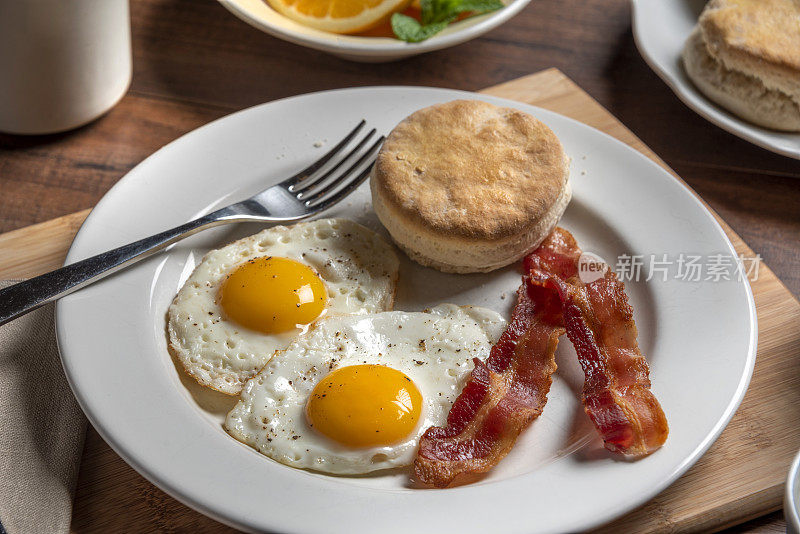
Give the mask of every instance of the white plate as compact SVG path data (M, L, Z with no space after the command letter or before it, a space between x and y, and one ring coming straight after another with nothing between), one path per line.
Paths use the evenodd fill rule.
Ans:
M548 532L581 530L606 522L636 507L665 488L697 460L725 427L745 392L753 368L756 343L756 315L748 283L740 281L712 282L654 281L627 284L640 332L640 342L652 365L653 387L669 419L672 432L665 447L642 461L624 462L603 450L577 399L582 378L569 342L561 343L557 356L559 367L544 414L526 431L510 455L483 481L442 491L410 488L406 472L364 477L331 477L289 468L260 455L229 437L221 427L222 416L232 403L217 394L201 392L177 370L166 349L165 314L172 297L205 250L259 229L253 225L214 229L178 244L173 249L61 300L57 306L57 331L65 372L82 407L105 440L138 471L179 500L222 521L245 529L290 532ZM735 254L718 224L686 187L641 154L596 130L551 112L502 99L442 89L386 87L339 90L285 99L239 112L192 132L154 154L124 177L95 208L78 234L67 258L68 263L181 223L235 199L243 198L314 160L328 143L341 137L362 116L386 133L408 114L424 106L458 98L475 98L518 108L538 116L555 130L572 158L573 199L561 223L577 236L584 249L612 259L622 254ZM416 310L441 302L472 303L508 312L520 277L515 267L487 275L447 275L417 266L406 259L402 264L397 309ZM328 215L349 217L382 231L370 209L367 185Z
M706 0L632 0L633 14L633 32L636 44L644 59L684 103L703 117L725 130L765 149L800 160L800 134L786 133L759 127L740 118L715 104L698 91L685 72L681 58L684 45L705 5Z
M426 40L418 43L409 43L392 38L368 37L353 35L339 35L305 26L279 13L270 7L265 0L219 0L224 7L239 18L252 26L280 39L310 48L323 51L349 60L368 62L383 62L396 60L457 45L477 37L504 23L522 10L531 0L504 0L506 7L484 15L476 16L451 24L441 32Z
M784 500L784 516L787 523L787 534L800 534L800 452L798 452L791 465L787 478Z

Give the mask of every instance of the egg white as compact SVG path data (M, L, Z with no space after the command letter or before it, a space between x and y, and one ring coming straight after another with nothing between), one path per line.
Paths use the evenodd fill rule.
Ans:
M322 279L328 295L327 307L322 315L373 313L392 309L399 263L393 248L373 231L347 219L322 219L288 226L276 226L207 253L177 294L168 311L168 331L171 349L186 371L201 384L227 394L237 395L245 382L256 374L269 360L276 350L284 349L300 334L301 329L275 334L266 334L246 328L227 318L219 303L219 290L226 277L239 266L254 258L268 256L288 258L310 266Z
M429 426L445 424L448 413L473 367L473 358L485 359L505 327L505 320L496 312L482 308L444 304L424 312L387 312L364 316L330 317L319 321L285 350L279 353L252 379L246 383L239 401L226 418L225 428L233 437L275 460L290 466L337 474L359 474L406 465L413 462L420 436ZM388 447L348 448L320 434L309 426L305 414L306 404L316 384L332 371L342 367L360 364L380 364L402 371L416 384L423 397L422 413L416 428L407 438Z

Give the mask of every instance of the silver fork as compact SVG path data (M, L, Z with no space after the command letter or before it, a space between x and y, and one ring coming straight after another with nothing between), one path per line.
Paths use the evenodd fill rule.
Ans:
M366 123L363 119L357 126L326 154L295 175L243 201L225 207L179 226L8 287L0 291L0 326L24 314L92 283L149 256L184 238L208 228L236 222L255 221L274 223L297 221L319 213L335 205L355 190L368 176L377 151L385 138L379 136L368 148L364 148L376 133L375 129L356 139ZM346 150L355 139L354 146Z

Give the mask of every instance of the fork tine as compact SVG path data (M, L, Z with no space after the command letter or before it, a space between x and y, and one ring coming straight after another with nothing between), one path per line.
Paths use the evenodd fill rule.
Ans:
M301 183L324 165L347 145L366 124L366 120L362 119L356 127L348 134L335 146L325 154L306 168L300 171L291 177L279 184L290 189Z
M327 209L349 195L362 184L369 175L374 163L374 154L384 141L385 137L381 136L375 142L357 164L353 165L344 176L350 176L351 172L367 159L373 160L354 178L348 182L339 182L346 184L333 194L321 200L315 204L310 200L306 202L306 206L314 212L318 212ZM318 200L322 194L313 200ZM331 191L331 187L327 191Z
M359 168L368 160L372 157L372 153L380 144L383 140L379 139L374 144L362 154L360 158L356 161L345 171L317 190L312 194L307 194L302 196L298 195L298 199L304 202L307 206L319 200L339 187L343 183Z
M295 196L300 200L305 200L308 195L315 195L320 189L310 191L315 185L327 189L330 184L324 184L325 181L362 149L365 144L370 140L377 130L373 128L362 140L358 142L354 148L323 174L289 188L289 191L293 193L299 193Z
M354 178L347 186L328 198L314 205L308 207L311 213L317 213L326 210L339 202L347 196L359 186L360 186L369 175L372 167L370 165Z

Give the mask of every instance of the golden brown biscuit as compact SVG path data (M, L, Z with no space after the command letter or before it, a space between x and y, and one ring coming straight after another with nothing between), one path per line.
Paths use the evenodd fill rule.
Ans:
M683 53L684 67L694 83L707 97L740 117L760 126L785 131L800 131L800 104L781 91L767 88L763 83L754 77L727 68L710 54L700 31L697 27L687 42Z
M769 89L779 90L800 101L800 0L710 0L698 21L711 54L723 63L727 68L757 77Z
M394 239L415 261L448 272L487 272L514 262L536 247L558 222L571 197L568 179L568 159L559 140L547 126L530 115L511 108L502 108L481 101L460 100L421 109L402 121L389 135L378 157L370 180L374 209Z
M762 126L786 131L800 131L800 0L711 0L701 14L697 28L687 42L683 55L686 71L697 87L712 100L740 116Z

